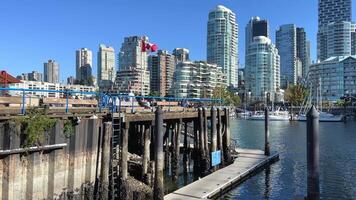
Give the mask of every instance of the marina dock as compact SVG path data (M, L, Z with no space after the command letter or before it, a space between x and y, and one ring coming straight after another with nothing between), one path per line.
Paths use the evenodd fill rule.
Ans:
M211 174L180 189L169 194L164 197L165 200L182 200L205 199L213 199L221 195L225 191L232 189L233 186L240 183L245 180L249 177L265 167L272 164L279 159L279 154L277 153L270 156L265 156L264 151L260 150L252 149L236 149L239 154L232 164L214 172Z

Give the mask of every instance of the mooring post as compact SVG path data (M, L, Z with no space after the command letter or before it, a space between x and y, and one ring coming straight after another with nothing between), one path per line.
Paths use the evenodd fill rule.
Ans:
M150 134L151 125L146 125L144 131L144 150L142 163L143 169L142 168L143 172L142 170L143 181L147 184L149 184L147 173L148 173L148 167L150 160Z
M108 199L109 191L109 176L110 156L110 141L112 133L112 126L111 122L105 122L104 125L102 149L101 164L100 181L100 185L99 194L102 199Z
M320 193L319 182L319 114L317 110L316 110L314 106L312 106L312 107L307 114L307 199L310 200L318 200L319 198Z
M156 132L156 136L155 149L156 147L155 154L155 175L154 190L154 194L153 198L158 200L162 200L164 199L164 195L163 170L164 165L163 144L163 115L162 108L158 107L155 114L155 118L156 122L155 126Z
M185 122L184 125L185 125L184 128L184 139L183 143L184 147L183 158L183 170L184 174L187 174L188 170L188 143L187 139L188 131L188 122Z
M226 163L230 163L231 161L230 143L230 124L229 120L230 120L229 112L229 108L225 108L225 115L224 120L225 128L225 132L223 136L224 144L224 160Z
M268 156L270 155L269 137L269 112L268 107L265 107L265 148L264 146L265 155Z
M211 110L211 147L210 149L211 153L216 151L217 149L217 121L216 117L217 111L215 107L212 107ZM216 167L214 167L214 170L216 170Z

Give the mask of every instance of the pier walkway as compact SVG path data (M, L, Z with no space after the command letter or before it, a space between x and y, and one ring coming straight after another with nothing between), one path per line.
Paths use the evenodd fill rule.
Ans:
M237 159L235 159L234 163L211 174L205 177L169 194L164 197L165 200L184 200L205 199L209 199L214 198L221 195L223 191L231 189L233 185L238 184L261 169L271 164L279 159L279 154L277 153L270 156L265 156L264 151L252 149L236 149L239 154Z

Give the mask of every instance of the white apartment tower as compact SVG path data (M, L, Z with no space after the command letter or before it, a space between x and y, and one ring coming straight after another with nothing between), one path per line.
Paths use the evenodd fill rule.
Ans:
M230 87L237 87L238 83L237 70L238 72L238 25L236 21L236 16L234 12L227 8L221 5L219 5L209 13L209 19L207 25L207 59L208 63L212 64L216 64L221 67L223 72L227 75L227 82Z
M270 93L271 100L275 99L279 91L280 87L280 57L277 48L272 44L270 39L266 37L262 36L254 37L253 42L249 46L247 58L245 66L245 71L246 89L251 92L251 96L253 100L260 101L265 101L267 93Z
M97 81L99 86L109 86L114 83L116 75L115 62L115 52L113 47L104 45L105 44L100 44L99 49L97 63L98 61Z

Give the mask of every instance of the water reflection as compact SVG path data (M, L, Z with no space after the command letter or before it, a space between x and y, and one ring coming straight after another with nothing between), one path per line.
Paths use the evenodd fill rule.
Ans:
M278 151L280 154L280 160L269 168L259 173L219 199L293 199L296 195L306 195L306 124L298 122L271 122L270 127L270 139L271 151ZM321 199L356 199L356 122L349 122L347 123L320 123L320 177ZM263 149L264 141L264 126L263 122L256 121L236 120L231 123L232 136L238 140L238 146L242 148L254 148Z

